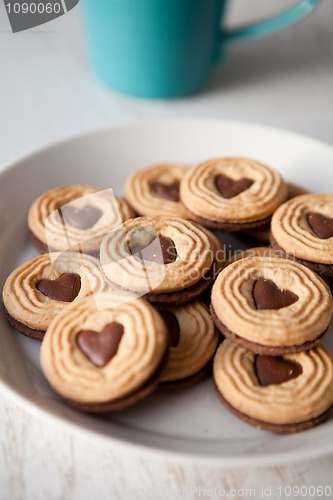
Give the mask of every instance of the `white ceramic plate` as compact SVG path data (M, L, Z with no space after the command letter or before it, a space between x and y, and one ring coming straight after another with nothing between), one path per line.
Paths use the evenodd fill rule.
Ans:
M131 172L155 162L172 161L194 164L212 157L228 155L244 155L263 161L279 170L285 178L315 192L329 192L333 185L333 147L301 136L264 127L232 122L189 120L167 120L169 121L146 122L98 131L58 143L20 160L5 170L0 177L0 281L1 287L10 272L20 263L36 255L27 238L26 218L28 209L33 200L46 190L63 184L84 183L112 189L121 194L125 179ZM226 411L216 398L211 380L207 380L189 389L173 394L154 394L134 407L120 413L103 417L86 416L70 409L51 391L43 376L39 362L39 342L21 336L10 327L1 310L0 321L0 389L9 397L13 398L26 409L54 421L76 433L89 433L96 439L109 439L113 445L151 457L225 466L244 465L264 465L320 456L333 451L333 416L315 429L289 436L280 436L257 430L240 421ZM325 338L326 345L333 351L332 327Z

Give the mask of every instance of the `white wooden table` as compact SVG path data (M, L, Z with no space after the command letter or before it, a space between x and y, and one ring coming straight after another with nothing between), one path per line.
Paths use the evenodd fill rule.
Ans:
M324 0L321 6L306 20L292 28L268 38L235 45L230 48L228 61L216 73L206 88L198 96L170 101L139 100L116 94L98 83L87 69L82 43L79 9L74 9L67 15L37 29L12 35L1 2L0 11L0 166L31 150L68 135L112 124L125 123L140 119L171 117L212 117L254 122L291 130L333 143L333 0ZM28 412L0 395L0 500L107 499L139 498L152 499L218 497L224 490L226 498L296 498L286 486L333 486L333 456L292 464L258 468L226 469L206 468L175 463L149 461L116 451L107 443L97 442L88 436L79 437ZM233 0L228 17L232 25L238 20L249 20L290 4L290 0L267 2L263 0Z

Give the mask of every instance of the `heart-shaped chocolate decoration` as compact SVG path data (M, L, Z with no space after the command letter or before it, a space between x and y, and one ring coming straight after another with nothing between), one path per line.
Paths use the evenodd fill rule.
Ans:
M102 211L98 208L93 206L88 205L81 209L70 205L66 205L60 209L63 217L65 221L69 223L73 226L79 229L85 230L90 228L99 220L102 215Z
M167 327L169 342L169 346L172 347L177 347L179 342L180 333L180 329L178 321L175 315L171 313L168 311L160 311L160 315L161 315Z
M170 238L163 236L158 236L151 242L146 247L137 245L131 248L131 254L143 260L150 261L165 265L171 263L175 261L177 257L177 252L174 243Z
M333 218L328 217L319 213L311 212L307 214L307 221L310 227L317 237L321 239L327 239L333 237Z
M178 202L179 200L179 193L180 183L177 181L171 185L163 184L165 183L156 182L151 185L152 189L161 197L170 201Z
M298 363L288 360L287 360L280 356L276 356L278 357L263 355L257 355L255 359L255 369L257 377L261 386L265 386L273 384L280 384L297 377L302 373L302 367Z
M297 295L290 291L286 290L280 290L274 282L270 280L262 278L259 278L254 284L252 292L256 308L256 309L260 310L265 309L280 309L288 306L296 302L299 298Z
M45 279L37 283L36 288L42 293L46 296L58 301L67 302L72 302L77 296L80 290L81 286L81 278L79 274L73 273L65 273L55 280Z
M253 180L247 178L243 178L238 180L234 180L220 173L215 179L215 184L219 192L224 198L228 199L232 198L236 196L247 189L253 184Z
M88 358L92 363L99 367L105 366L116 354L124 332L124 329L122 325L116 322L113 322L106 325L101 331L83 330L78 333L76 340L77 344L81 350Z

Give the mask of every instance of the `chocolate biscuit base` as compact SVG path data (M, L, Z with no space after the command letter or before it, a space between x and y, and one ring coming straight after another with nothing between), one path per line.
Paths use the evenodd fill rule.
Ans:
M317 425L327 418L332 408L332 406L322 414L312 419L306 421L293 423L280 424L276 424L269 422L263 421L249 416L243 413L231 405L223 396L220 392L214 381L215 389L218 397L222 404L234 415L238 418L242 420L246 423L251 425L261 430L265 430L270 432L282 434L290 434L302 431L313 427Z
M49 253L51 252L58 251L60 250L54 249L52 248L47 245L39 240L29 228L28 232L30 240L35 249L41 254ZM96 257L98 260L99 256L99 252L98 250L95 252L89 252L89 255ZM79 251L77 247L72 247L72 251ZM68 251L71 251L71 249L69 246ZM67 250L64 250L64 252L67 251Z
M261 227L266 225L270 223L271 216L264 219L255 221L240 223L225 222L221 222L210 220L193 213L187 209L188 218L189 218L199 223L205 227L215 230L225 231L230 232L235 232L249 230Z
M214 280L214 271L212 266L205 275L194 285L188 288L174 292L158 294L148 293L141 296L153 305L164 306L180 306L189 303L197 298L211 285ZM113 282L106 277L105 276L106 281L110 284L111 289L116 289L130 291Z
M38 252L42 254L51 252L52 251L54 250L50 249L49 249L48 245L39 240L35 235L29 227L28 230L28 234L31 242L34 247Z
M269 234L270 226L268 223L266 226L259 227L257 232L254 228L253 232L249 231L240 232L236 235L240 240L248 245L253 246L251 247L262 246L269 247L270 245L269 237L265 238L263 232L264 234L264 230L267 231L267 235Z
M328 280L328 286L329 286L332 293L333 295L333 276L331 277L329 277Z
M83 403L65 398L65 401L72 407L77 410L87 413L103 413L120 411L129 407L143 399L152 393L158 386L161 374L166 364L168 356L168 347L164 356L160 364L151 376L141 387L125 396L112 401L101 403Z
M43 338L45 334L44 330L33 329L22 323L17 320L10 315L5 307L4 306L6 316L9 322L17 331L26 336L37 340L42 341Z
M279 356L290 353L295 353L299 352L306 351L313 348L318 345L325 334L327 332L328 328L315 339L311 341L308 341L300 345L286 346L273 346L255 343L237 335L237 334L233 332L220 320L216 314L212 304L211 303L210 308L212 318L217 328L228 338L257 354L273 356Z
M333 277L333 264L323 264L305 260L304 259L300 259L293 255L286 252L283 247L280 246L271 233L270 241L272 246L276 251L280 252L280 256L300 263L312 270L322 277Z

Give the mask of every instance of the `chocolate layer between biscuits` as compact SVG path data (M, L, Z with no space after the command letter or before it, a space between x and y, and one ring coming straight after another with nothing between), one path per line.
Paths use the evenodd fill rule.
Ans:
M155 294L150 292L141 296L153 305L164 306L178 306L186 304L197 298L211 285L215 278L214 264L201 279L193 286L178 291L167 293ZM126 289L115 283L105 276L105 279L111 288L132 292L130 289Z
M163 358L155 371L147 381L139 388L123 397L108 402L100 403L84 403L65 398L65 401L72 407L77 410L87 413L104 413L118 411L125 409L151 394L157 387L163 370L166 364L168 356L168 348L167 348Z
M188 218L189 218L199 223L205 227L215 230L225 231L230 232L236 232L241 231L248 230L261 227L266 225L270 223L271 216L267 217L264 219L255 221L239 223L227 222L222 222L210 220L200 216L194 213L187 209Z
M47 253L53 251L53 250L49 248L47 244L43 243L42 241L37 238L30 228L28 228L28 234L31 242L34 247L38 252L42 254Z
M216 313L212 304L210 304L210 309L213 320L216 326L224 335L232 340L238 344L243 346L248 349L257 354L262 354L272 356L280 356L289 353L295 353L299 352L306 351L313 348L320 343L321 340L327 331L328 327L315 339L311 341L308 341L300 345L284 346L272 346L261 344L256 343L243 338L239 336L228 328L218 317Z
M280 253L280 257L286 258L300 263L307 267L319 275L323 277L333 277L333 264L327 264L317 263L303 259L298 258L294 255L287 253L285 249L279 245L274 237L271 232L270 240L271 244L274 249Z
M300 422L281 424L276 424L269 422L263 421L249 416L243 413L230 404L222 395L214 380L215 389L218 397L222 404L234 415L246 423L251 425L259 429L281 434L289 434L294 433L308 429L313 427L317 425L327 418L332 408L332 406L322 414L312 419Z
M17 331L30 338L36 339L37 340L42 341L43 338L45 334L45 330L43 330L33 329L22 323L17 320L9 314L7 310L4 305L4 307L6 316L9 322Z

